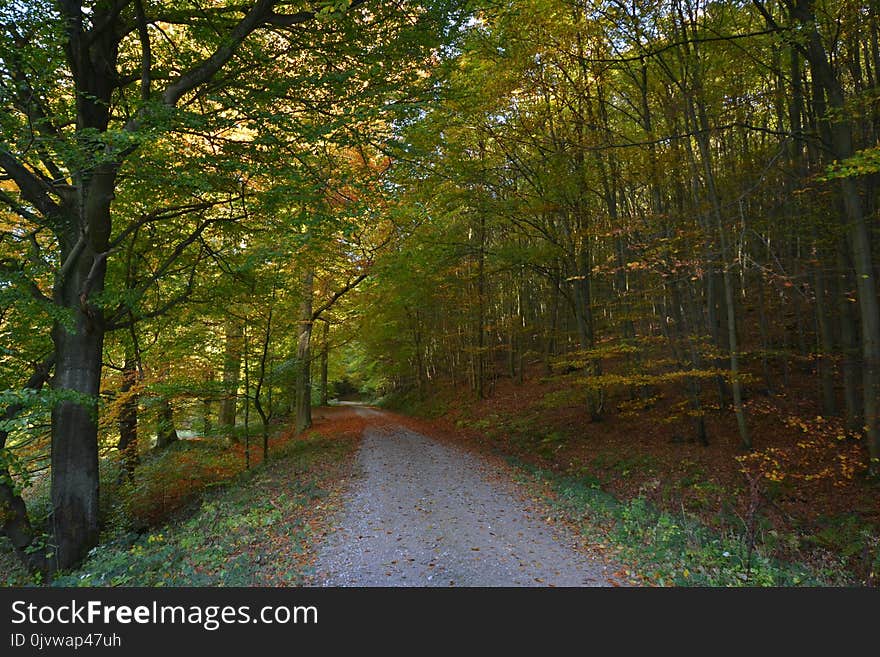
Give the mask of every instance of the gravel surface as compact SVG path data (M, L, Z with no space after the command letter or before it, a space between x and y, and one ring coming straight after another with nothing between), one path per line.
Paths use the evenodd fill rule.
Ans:
M430 439L398 425L366 428L358 457L359 472L348 494L348 501L333 522L333 528L319 550L314 585L327 586L607 586L605 566L576 550L577 538L563 527L551 527L515 495L515 486L479 457ZM382 415L376 411L364 408L358 413Z

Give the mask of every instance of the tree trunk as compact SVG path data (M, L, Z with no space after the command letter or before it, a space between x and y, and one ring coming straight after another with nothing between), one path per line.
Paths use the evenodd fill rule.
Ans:
M837 414L837 406L835 397L834 376L834 343L832 323L827 307L825 276L820 265L814 270L815 304L818 344L818 354L817 365L819 370L820 390L820 402L823 415L832 416Z
M761 339L762 363L762 373L766 390L766 394L772 394L774 388L769 365L769 355L773 348L772 339L770 335L767 313L767 303L766 284L763 273L759 271L756 277L757 281L757 289L758 295L757 304L759 319L759 331Z
M138 462L138 417L139 395L135 388L138 378L138 369L136 361L131 355L127 355L123 367L123 381L119 392L123 399L119 413L118 425L119 429L119 437L118 450L121 456L123 467L130 481L134 479L134 472Z
M427 384L426 369L423 356L423 343L421 333L421 317L419 311L411 312L408 308L406 311L409 322L412 339L414 356L412 360L414 378L416 383L419 399L424 399L427 393Z
M682 288L686 306L681 313L683 334L686 339L691 367L701 371L705 367L699 347L700 310L692 287L686 280L678 284ZM695 416L694 423L697 441L704 446L709 446L708 434L705 422L705 416L702 404L702 386L699 378L691 377L689 383L691 390L692 404Z
M551 279L551 299L549 316L550 324L546 331L544 347L544 371L547 376L552 375L552 362L557 352L557 331L559 312L560 286L558 276L554 273Z
M262 341L257 382L254 394L254 405L261 419L262 433L263 463L267 463L269 458L269 422L271 418L271 408L267 411L263 404L262 391L266 384L269 347L272 335L272 323L273 319L276 287L273 283L270 305ZM271 383L267 386L271 391Z
M237 319L229 318L225 326L225 352L223 376L224 396L221 405L219 420L220 429L226 432L230 441L234 443L238 441L235 431L237 402L238 398L238 389L240 377L242 340L243 336L241 323Z
M580 345L587 359L586 372L588 377L600 374L596 360L590 353L594 346L594 337L592 307L590 288L589 255L582 252L579 258L579 274L574 282L575 314ZM587 397L588 412L592 421L599 421L601 417L601 390L591 388L588 392Z
M314 271L309 270L303 278L303 298L300 311L300 322L297 346L296 412L296 432L300 433L312 426L311 409L311 364L310 343L313 324L312 314L313 308Z
M664 299L664 303L668 304L668 309L664 314L664 319L661 323L661 329L669 341L675 360L689 370L702 369L702 362L699 353L694 344L693 336L689 324L698 325L697 318L687 319L688 315L696 313L696 305L693 301L689 286L673 280L669 285L670 300ZM703 447L709 444L701 398L701 384L697 377L686 377L685 388L692 414L695 438ZM685 293L689 299L687 308L682 308L681 286L686 287ZM668 327L668 318L672 318L675 334ZM684 344L688 346L684 352Z
M250 465L250 408L251 396L250 373L249 340L249 328L246 322L242 330L243 357L244 379L244 426L243 424L244 442L245 468L249 471Z
M859 370L858 363L859 352L858 343L858 331L853 304L850 299L849 292L852 288L850 277L850 267L846 257L846 249L845 240L840 240L837 251L837 259L839 275L833 292L837 300L837 307L840 332L840 347L842 354L842 370L843 376L845 424L846 430L853 435L858 435L862 428L862 407L858 389Z
M476 329L477 352L476 357L476 373L475 390L477 397L481 399L485 397L485 375L486 353L485 336L486 294L485 257L486 238L485 231L485 218L481 212L478 227L477 293L477 301L478 307Z
M99 536L98 513L99 482L98 463L98 408L105 327L102 309L88 302L90 295L102 293L106 268L106 253L110 229L109 206L112 189L93 182L83 204L93 230L90 243L77 252L74 246L81 238L76 234L68 234L61 258L66 262L73 258L68 274L56 281L54 293L57 301L73 315L72 325L55 322L52 333L57 358L53 389L69 396L54 406L52 413L51 470L52 524L58 568L67 569L78 563L97 542Z
M329 322L324 321L322 333L321 368L320 393L320 406L328 406L328 380L329 358Z
M212 392L210 392L213 388L214 374L213 370L209 370L206 374L205 379L205 383L207 388L206 395L202 400L202 432L205 437L209 437L213 430L212 418L213 410L213 399L211 398Z
M525 345L527 333L527 317L525 307L526 302L525 281L524 269L521 267L518 273L517 290L517 322L515 338L516 338L516 361L517 383L521 385L524 381L525 353Z
M87 399L97 400L99 392L103 338L103 330L89 330L86 326L88 320L80 313L75 333L69 333L62 327L56 325L55 342L58 359L53 389L83 395L82 399L63 401L57 404L52 413L52 452L51 456L52 516L59 568L66 569L78 563L98 540L98 502L99 488L97 434L97 405Z
M179 439L175 426L173 418L173 409L170 402L166 397L159 400L159 406L157 424L157 430L156 449L163 449Z
M212 411L212 402L209 398L202 399L202 434L207 438L213 430L213 427L211 419Z

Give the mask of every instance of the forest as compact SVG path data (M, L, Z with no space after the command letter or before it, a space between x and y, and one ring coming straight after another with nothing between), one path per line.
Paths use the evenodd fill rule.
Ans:
M505 455L560 486L557 502L606 488L624 503L650 504L653 534L625 539L650 545L667 514L685 514L744 545L745 583L753 585L754 554L819 563L846 584L876 585L880 556L880 221L880 2L859 0L0 0L0 524L0 551L38 583L75 571L123 529L145 536L167 518L154 507L210 487L235 473L267 467L276 444L302 442L340 401L362 400L416 417L486 452ZM659 582L688 584L696 566L676 566L676 577L656 575Z

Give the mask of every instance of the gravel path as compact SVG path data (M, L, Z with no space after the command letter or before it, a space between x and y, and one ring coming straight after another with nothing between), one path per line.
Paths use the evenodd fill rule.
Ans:
M354 480L345 506L334 520L333 529L319 550L314 584L328 586L606 586L605 566L575 550L576 538L564 528L549 526L516 497L513 484L490 478L493 467L474 456L396 425L366 428L358 457L359 476ZM375 410L361 408L358 413L382 415Z

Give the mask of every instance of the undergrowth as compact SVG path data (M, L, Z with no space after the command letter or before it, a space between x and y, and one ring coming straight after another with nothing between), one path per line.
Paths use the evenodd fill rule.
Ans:
M601 488L598 480L588 475L576 478L562 475L507 457L509 461L528 479L547 491L546 500L563 517L579 526L587 533L594 534L598 531L614 546L621 560L631 565L649 582L663 586L825 586L853 584L846 575L844 562L831 562L822 570L802 563L780 561L768 555L773 546L757 545L750 547L743 535L732 531L721 533L707 526L692 514L663 512L642 496L620 501Z
M319 512L327 496L327 474L340 465L355 448L354 441L317 435L304 440L290 440L274 450L270 464L242 471L238 454L210 441L181 441L160 453L148 455L140 467L134 484L122 480L114 463L102 464L106 503L101 544L91 550L85 562L77 570L55 575L53 586L253 586L302 584L310 572L309 550L313 538L312 521L314 513ZM13 556L7 552L2 559L8 585L39 584L10 563Z
M447 413L451 404L456 403L453 397L437 393L422 397L416 389L410 389L403 391L393 392L376 400L374 405L396 411L406 415L411 415L431 419L439 418Z

